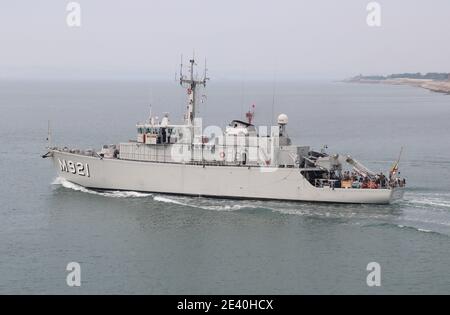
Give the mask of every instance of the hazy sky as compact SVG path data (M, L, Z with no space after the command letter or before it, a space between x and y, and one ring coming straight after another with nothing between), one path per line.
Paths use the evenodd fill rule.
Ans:
M381 27L369 27L366 22L368 0L311 0L307 1L215 0L154 1L150 0L78 0L81 7L81 27L69 28L66 23L66 5L71 1L59 0L0 0L0 78L151 78L172 79L179 66L180 53L189 58L194 48L200 64L207 56L210 76L216 79L243 78L279 79L302 78L342 78L358 74L383 74L406 72L450 71L450 0L381 0Z

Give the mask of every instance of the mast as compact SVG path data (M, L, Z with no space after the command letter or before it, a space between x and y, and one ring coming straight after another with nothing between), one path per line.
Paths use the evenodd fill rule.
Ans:
M194 67L196 64L193 56L189 61L190 65L189 66L189 77L183 76L182 72L183 68L183 58L181 55L180 74L180 85L187 89L188 98L188 102L186 115L185 119L187 124L193 125L196 113L197 89L199 85L205 87L206 85L206 81L210 79L207 77L206 58L205 61L205 65L203 78L201 80L197 80L194 75Z

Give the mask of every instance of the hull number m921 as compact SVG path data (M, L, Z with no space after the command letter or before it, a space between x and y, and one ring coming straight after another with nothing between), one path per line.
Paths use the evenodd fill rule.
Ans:
M84 164L80 162L67 161L64 159L58 159L59 164L61 172L68 172L82 176L90 177L89 165L88 164Z

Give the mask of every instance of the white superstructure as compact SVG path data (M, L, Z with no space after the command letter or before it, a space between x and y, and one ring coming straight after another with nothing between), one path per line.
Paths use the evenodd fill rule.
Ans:
M206 68L202 80L197 80L194 76L195 61L191 58L189 77L184 76L180 70L180 84L186 87L188 99L183 124L172 124L167 113L160 121L151 116L147 121L136 125L137 135L136 140L112 145L106 145L99 151L88 150L84 151L66 148L51 147L45 157L51 157L59 175L67 180L89 188L111 190L127 190L214 197L266 199L350 203L387 203L402 197L405 181L397 178L398 160L393 166L387 178L382 174L376 174L348 155L329 154L312 150L307 146L294 146L288 135L288 117L285 113L278 116L277 125L269 128L256 127L252 124L253 112L247 112L247 121L234 120L223 130L218 127L203 127L200 119L196 117L196 106L199 86L205 86L207 81Z

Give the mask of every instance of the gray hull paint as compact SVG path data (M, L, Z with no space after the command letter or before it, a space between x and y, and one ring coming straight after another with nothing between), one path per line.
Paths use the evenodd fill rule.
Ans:
M302 201L321 202L350 203L368 203L385 204L402 196L404 190L394 189L343 189L317 188L311 185L300 173L299 168L272 168L265 171L257 167L219 166L206 166L198 165L145 162L114 159L106 159L57 151L52 151L52 158L59 176L71 182L94 189L123 190L216 197ZM88 165L89 169L89 176L61 169L59 161L63 160Z

